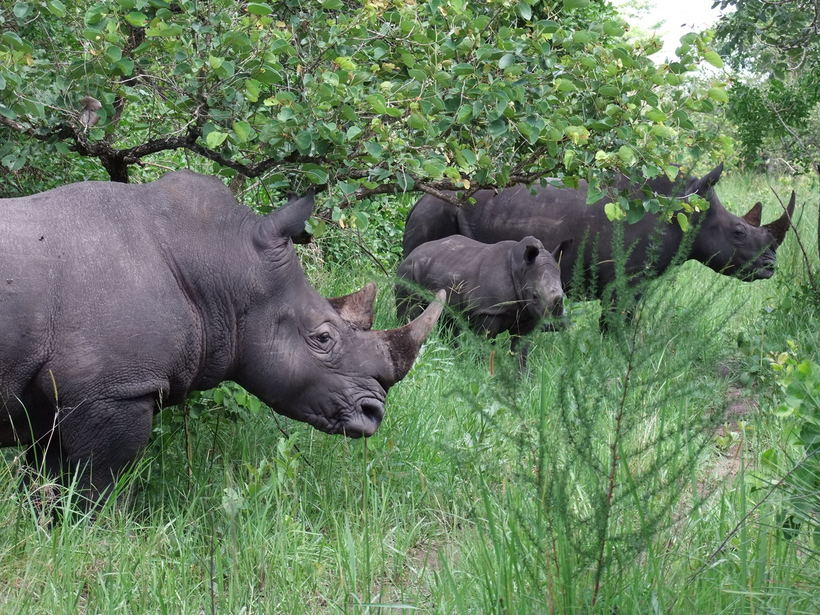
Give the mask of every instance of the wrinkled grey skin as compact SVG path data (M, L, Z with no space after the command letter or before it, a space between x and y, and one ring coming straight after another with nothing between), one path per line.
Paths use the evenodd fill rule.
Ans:
M528 235L519 241L502 241L491 244L482 243L461 235L453 235L443 239L427 242L414 249L399 265L395 292L398 315L405 319L419 313L423 301L416 290L420 288L432 290L443 288L447 293L447 304L455 311L464 315L471 329L494 337L507 330L514 336L514 350L520 345L517 337L527 335L543 322L550 322L553 329L562 326L564 292L561 286L559 269L554 254L547 251L538 239ZM522 363L527 359L524 345L521 358Z
M601 298L608 284L615 279L613 244L613 225L604 214L604 205L613 199L608 196L591 205L586 205L587 185L583 181L577 189L535 186L516 185L499 191L483 190L474 193L476 203L459 208L429 195L422 197L416 204L407 219L403 243L404 254L408 254L421 243L454 234L460 234L485 242L519 239L527 235L534 235L549 247L570 240L569 248L563 252L560 263L562 284L567 293L578 298ZM628 254L626 273L635 281L646 275L653 276L665 271L676 257L683 243L685 251L681 257L697 260L718 272L745 280L765 279L773 275L776 259L775 250L784 239L794 207L794 192L786 212L776 221L760 226L761 204L757 204L743 217L734 216L724 208L713 188L723 171L720 165L702 178L681 177L674 183L664 177L648 181L646 189L657 194L682 197L696 193L710 202L709 209L691 220L695 234L690 243L684 243L684 234L676 223L665 223L653 215L647 215L636 224L623 224L624 240ZM645 193L640 186L631 186L621 177L614 187L628 190L635 199ZM573 270L581 266L580 288L573 285Z
M320 296L305 279L290 238L302 232L314 201L310 194L267 216L259 216L237 203L220 180L181 170L144 186L86 181L23 198L0 200L0 446L28 445L31 462L43 462L48 473L79 471L80 487L91 497L104 493L121 470L137 457L149 439L153 414L162 406L181 403L189 392L211 388L224 380L234 380L277 411L327 432L357 437L373 435L383 418L386 391L407 373L422 342L437 318L442 305L435 304L411 325L391 331L368 331L375 287L330 301Z

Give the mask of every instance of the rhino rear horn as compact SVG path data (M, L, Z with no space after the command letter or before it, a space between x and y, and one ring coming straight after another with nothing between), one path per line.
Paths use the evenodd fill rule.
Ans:
M387 347L392 369L392 377L388 378L388 386L400 381L409 371L413 364L423 343L435 325L442 311L446 297L446 292L442 289L437 292L435 298L421 315L403 327L377 332L385 343Z
M351 294L335 297L328 298L328 301L341 318L357 328L364 330L368 330L372 327L373 319L373 305L377 292L377 288L374 282L369 282L361 289Z
M743 219L752 226L759 227L761 223L762 209L762 202L757 202L747 213L742 216Z
M774 248L778 247L783 241L788 230L791 225L791 220L795 205L796 194L792 191L790 200L783 215L779 218L763 226L771 233L774 238Z

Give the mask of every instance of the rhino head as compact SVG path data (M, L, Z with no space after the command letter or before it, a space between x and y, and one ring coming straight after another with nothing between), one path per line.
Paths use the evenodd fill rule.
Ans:
M690 179L685 194L696 194L706 199L711 205L699 222L700 228L692 246L691 256L718 272L748 281L770 278L774 273L776 260L776 250L785 238L795 206L795 193L793 192L785 212L777 220L761 226L762 205L758 202L743 217L732 214L723 206L713 188L719 179L723 168L722 163L703 177Z
M444 291L439 292L436 299L418 318L401 328L382 331L370 331L376 287L371 283L357 293L328 300L317 293L309 284L300 265L291 240L302 232L313 207L312 195L292 201L284 208L257 220L252 250L256 253L255 271L251 275L255 285L254 298L243 317L238 343L238 360L233 379L278 412L297 420L303 421L324 432L357 437L373 435L382 421L387 390L408 373L423 342L437 321L443 307Z
M551 253L545 249L541 241L532 236L526 236L515 244L510 253L512 278L517 298L524 303L529 316L536 321L548 319L547 329L559 327L562 321L558 320L565 314L563 304L564 294L561 284L560 270L556 259L561 249L561 245Z

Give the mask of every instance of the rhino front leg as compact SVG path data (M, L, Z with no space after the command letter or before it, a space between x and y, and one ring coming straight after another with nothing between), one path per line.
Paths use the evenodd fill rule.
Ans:
M46 471L53 476L59 476L64 486L75 480L79 492L93 504L98 504L107 496L119 476L139 455L145 447L150 436L155 399L146 395L137 399L84 401L77 405L61 408L56 421L56 432L40 442Z

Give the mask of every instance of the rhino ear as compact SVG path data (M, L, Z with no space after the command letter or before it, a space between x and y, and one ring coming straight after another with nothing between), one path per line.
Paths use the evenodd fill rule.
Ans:
M377 291L377 287L373 282L369 282L360 290L350 294L337 297L328 298L328 301L341 318L357 328L364 330L368 330L372 327L373 319L373 304Z
M521 262L528 266L534 264L540 252L543 248L543 244L539 240L532 236L525 236L519 243L519 245L516 251L520 250Z
M694 187L691 191L701 196L705 196L714 186L720 178L723 170L723 163L721 163L704 176L698 180Z
M779 246L785 238L786 233L791 225L791 218L794 212L796 195L793 190L786 210L781 217L763 226L774 236L774 246L775 248Z
M305 234L305 223L312 213L314 205L314 192L312 188L304 196L297 198L291 198L286 205L268 215L269 222L277 234L282 237L295 238L302 238Z
M527 245L524 250L524 262L528 265L532 265L536 260L540 251L537 246L531 245Z
M755 227L759 227L761 223L762 209L762 202L757 202L747 213L742 216L745 221Z

